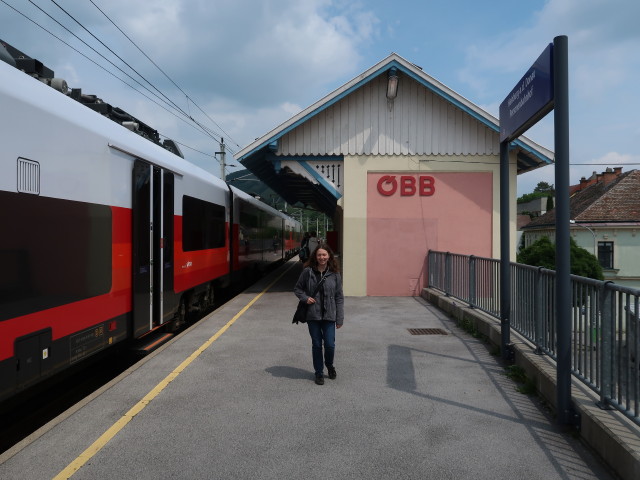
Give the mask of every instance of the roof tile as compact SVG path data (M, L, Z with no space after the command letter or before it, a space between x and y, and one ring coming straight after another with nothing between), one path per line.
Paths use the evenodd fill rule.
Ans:
M599 182L589 186L577 192L570 197L570 218L583 223L606 223L640 222L640 170L632 170L618 176L615 180L607 184ZM524 229L555 224L555 209L532 220Z

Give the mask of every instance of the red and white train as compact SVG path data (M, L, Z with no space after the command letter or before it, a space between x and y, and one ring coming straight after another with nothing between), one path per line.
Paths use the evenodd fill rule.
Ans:
M14 63L17 51L0 40L0 84L0 274L0 401L116 344L180 327L190 310L204 310L212 306L215 290L230 287L249 273L296 255L301 236L301 224L179 157L172 141L159 146L156 132L125 113L77 90L65 95L51 86L66 90L63 82L52 79L53 73L36 60L25 57ZM133 131L112 119L122 118Z

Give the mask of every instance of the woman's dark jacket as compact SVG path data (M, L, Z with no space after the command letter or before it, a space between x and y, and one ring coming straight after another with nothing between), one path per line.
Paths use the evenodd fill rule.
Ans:
M341 274L329 271L326 275L320 289L323 293L318 292L315 296L316 303L307 306L307 311L306 320L324 320L336 322L338 325L342 325L344 320L344 301ZM317 273L313 271L311 267L306 267L301 274L294 288L294 292L298 299L305 302L314 291L319 280ZM325 304L320 304L321 298ZM321 315L324 310L324 317Z

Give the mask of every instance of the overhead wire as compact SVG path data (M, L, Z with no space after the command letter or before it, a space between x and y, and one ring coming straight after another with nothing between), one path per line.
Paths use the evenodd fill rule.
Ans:
M134 68L92 33L68 12L53 0L51 1L70 18L100 43L115 56L166 99L165 100L145 86L74 33L33 1L29 0L32 5L91 50L158 100L157 101L116 74L85 54L33 19L4 0L0 0L5 5L89 61L163 109L192 128L218 142L222 142L222 135L198 121L172 101ZM205 114L209 120L217 126L230 138L223 129L200 108L192 99L187 96L189 101ZM209 154L181 143L185 147L209 157L216 157ZM186 93L170 79L178 89L186 95ZM228 148L229 153L234 154L234 148ZM145 55L154 65L162 71L146 54ZM178 111L177 115L173 110ZM136 48L140 49L136 44Z
M202 128L198 129L195 125L176 114L123 79L119 77L114 73L85 54L40 24L18 9L4 0L0 0L4 4L26 19L31 22L50 35L95 65L123 83L133 90L137 92L184 123L190 127L193 128L202 133ZM68 31L68 29L52 18L57 23ZM145 87L128 75L134 81L144 88ZM218 140L209 134L209 136L215 140ZM51 17L50 15L43 11L47 16ZM35 5L38 9L43 10L36 5ZM122 73L126 75L126 71Z
M124 37L132 44L173 84L185 97L189 101L215 125L225 136L227 138L231 140L240 148L240 147L226 131L201 108L166 72L152 59L137 45L135 41L128 36L93 0L89 0L95 7L117 30L121 32ZM195 119L189 114L190 118L195 121Z
M576 165L585 166L592 165L603 166L607 165L624 166L631 166L640 165L640 163L636 162L626 163L615 162L609 161L611 162L593 163L574 163L570 162L569 165Z
M199 126L201 125L186 112L156 87L139 72L90 31L80 22L54 0L50 1L103 46L137 75L155 90L158 92L159 96L154 93L116 65L99 52L89 45L51 16L39 7L31 0L28 1L33 4L73 35L92 50L119 70L162 101L168 105L172 105L174 109L195 123ZM166 101L161 99L160 96L165 98Z
M425 159L411 160L416 164L421 162L442 163L459 163L472 164L495 165L495 162L486 161L456 160L446 159L444 160L432 158ZM624 163L613 161L606 162L600 162L584 163L570 162L569 166L586 166L590 165L597 166L631 166L640 165L638 162L624 162ZM551 166L556 163L550 163L543 166ZM512 165L515 165L515 162L508 162Z
M147 87L141 83L117 65L111 61L82 39L79 37L60 22L34 2L31 0L27 0L34 6L74 37L113 66L140 86L156 97L165 104L170 104L161 98ZM94 60L93 63L97 63Z

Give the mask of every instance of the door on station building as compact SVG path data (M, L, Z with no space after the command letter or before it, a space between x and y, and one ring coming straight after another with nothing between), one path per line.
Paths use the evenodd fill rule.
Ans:
M133 249L133 337L137 337L161 325L171 318L171 313L166 311L165 298L173 291L173 213L174 177L173 173L137 159L133 171L133 223L132 227Z

